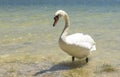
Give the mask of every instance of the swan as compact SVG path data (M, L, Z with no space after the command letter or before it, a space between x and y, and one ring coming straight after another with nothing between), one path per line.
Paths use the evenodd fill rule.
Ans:
M86 62L88 63L89 60L88 57L91 52L96 50L96 44L95 42L90 35L85 34L81 33L77 33L70 35L68 35L68 31L70 24L69 18L68 14L64 11L62 10L58 10L55 14L53 26L54 28L57 23L59 19L59 18L63 17L65 22L65 26L60 36L59 41L59 45L61 49L67 53L72 56L72 60L73 62L75 58L76 58L80 59L85 58Z

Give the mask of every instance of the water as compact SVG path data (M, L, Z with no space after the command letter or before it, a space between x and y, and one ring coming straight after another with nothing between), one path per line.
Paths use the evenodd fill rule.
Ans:
M119 64L120 56L119 58L120 52L119 53L120 47L120 40L119 42L120 36L120 21L119 23L120 17L120 6L116 5L110 6L92 6L80 5L76 5L70 6L72 5L60 6L49 5L51 4L47 5L31 5L25 6L21 5L17 6L16 5L12 6L0 6L0 53L1 55L6 54L17 54L22 53L37 54L41 54L45 56L49 54L52 57L58 56L60 58L65 59L60 55L64 55L64 57L68 57L68 55L62 51L59 47L58 42L59 36L64 26L64 22L61 18L59 22L55 28L52 27L54 14L58 9L62 9L66 11L69 14L70 18L71 24L69 32L70 34L78 32L80 32L91 35L95 40L97 44L97 50L94 55L92 56L96 58L96 62L101 61L108 61L112 62L116 64Z

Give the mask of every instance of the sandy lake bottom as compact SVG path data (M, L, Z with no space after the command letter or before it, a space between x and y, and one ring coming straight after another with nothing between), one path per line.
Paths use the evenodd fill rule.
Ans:
M120 47L120 21L119 23L120 17L120 11L118 8L108 7L104 8L96 7L91 7L87 8L79 7L75 6L68 9L67 10L68 6L64 7L60 6L56 7L50 6L49 7L45 6L38 6L22 7L18 6L20 7L7 7L9 8L4 7L0 7L1 12L0 15L0 77L120 77L120 51L119 53ZM96 41L97 49L94 53L89 56L90 59L88 64L86 64L84 60L80 60L76 59L75 63L71 61L71 57L60 49L58 43L59 36L64 26L64 23L61 19L55 28L52 27L54 14L56 10L61 9L62 9L67 11L70 17L71 25L70 27L69 34L79 32L91 35L94 39Z

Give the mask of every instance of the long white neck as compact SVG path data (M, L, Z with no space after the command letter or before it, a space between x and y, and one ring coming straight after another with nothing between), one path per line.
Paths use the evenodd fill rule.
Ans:
M64 18L65 22L65 26L62 32L60 37L61 39L65 39L66 35L67 36L70 23L68 14L66 13L65 12Z

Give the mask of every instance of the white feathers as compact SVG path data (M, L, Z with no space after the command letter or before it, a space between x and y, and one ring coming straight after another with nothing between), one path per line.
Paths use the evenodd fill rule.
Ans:
M92 51L96 50L95 46L95 42L94 41L91 37L90 35L85 35L82 33L77 33L70 35L66 37L65 42L66 40L66 43L78 46L90 49L90 51Z
M63 15L68 14L66 12L62 10L58 10L55 14L55 16L60 15L61 16L65 16Z
M75 57L78 58L82 58L87 57L90 53L92 51L96 50L96 44L95 46L96 43L95 42L90 35L86 35L82 33L76 33L71 35L67 35L68 32L67 32L69 28L68 28L70 24L68 15L65 11L61 10L59 10L55 13L56 17L58 15L64 18L65 22L65 26L59 40L59 44L61 49L70 55Z

